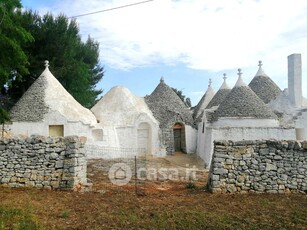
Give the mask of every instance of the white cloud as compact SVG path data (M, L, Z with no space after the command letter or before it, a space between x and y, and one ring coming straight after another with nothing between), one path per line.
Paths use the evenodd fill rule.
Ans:
M258 59L263 60L265 70L275 81L279 75L286 76L287 70L287 55L294 53L301 53L307 57L307 38L306 34L307 20L306 14L307 4L306 0L285 0L281 1L271 0L262 0L258 1L252 0L218 0L214 1L192 0L154 0L154 1L134 6L78 18L81 32L86 39L88 34L100 42L102 62L114 68L127 69L159 63L173 64L177 62L183 63L190 68L217 71L239 67L247 68L245 72L251 74L249 68L255 69ZM120 0L104 1L94 0L88 1L74 0L62 0L55 3L50 10L55 13L63 12L68 16L72 16L134 3L139 0L124 1ZM307 65L303 65L306 71Z
M255 59L250 57L265 54L284 45L295 45L295 41L287 40L287 44L283 44L282 35L290 31L295 32L287 35L301 40L295 36L296 28L301 29L306 23L306 17L301 17L307 4L303 1L278 1L273 0L259 1L250 0L240 1L232 0L206 1L191 0L187 1L154 0L154 1L135 6L78 18L82 34L89 34L101 42L102 50L111 56L111 60L103 51L104 60L114 65L131 67L145 64L160 59L169 62L180 60L195 68L216 70L229 68L239 64L244 65ZM124 1L120 0L108 1L75 1L63 0L51 10L63 12L69 16L81 14L133 3L134 1ZM282 43L276 48L276 43ZM117 62L113 59L117 57Z

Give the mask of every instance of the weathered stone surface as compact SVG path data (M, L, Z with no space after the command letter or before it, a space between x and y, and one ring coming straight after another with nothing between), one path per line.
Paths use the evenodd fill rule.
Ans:
M258 75L260 76L255 76L249 84L249 86L256 94L260 99L262 99L265 104L267 104L271 101L275 99L280 95L281 91L279 87L267 76L262 76Z
M273 164L267 163L266 164L266 171L277 171L277 166Z
M230 143L226 141L220 140L214 144L220 146L223 142L223 147L228 151L216 151L213 155L212 162L216 161L221 163L214 163L210 171L211 178L215 178L213 192L238 192L242 193L249 191L255 192L280 193L285 193L293 191L298 191L307 192L307 163L307 157L306 150L304 146L305 142L291 141L277 141L273 140L265 141L243 141ZM249 149L253 149L254 153L247 153ZM226 157L233 156L232 160Z
M74 189L74 185L86 183L86 161L84 151L84 143L81 143L78 137L74 136L66 138L47 138L40 136L32 136L25 139L15 139L1 140L1 146L3 146L0 151L0 185L8 187L33 187L49 189ZM65 173L65 176L61 176Z

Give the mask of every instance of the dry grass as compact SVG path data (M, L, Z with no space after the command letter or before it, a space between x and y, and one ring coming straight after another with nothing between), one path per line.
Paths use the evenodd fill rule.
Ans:
M18 215L22 216L24 211L31 210L33 224L37 222L42 229L158 229L306 229L307 223L307 196L303 194L292 194L282 195L260 194L229 195L211 194L198 189L192 190L185 188L184 184L173 184L173 188L166 191L155 191L143 196L137 196L133 193L128 192L119 194L115 192L102 194L97 192L83 193L56 191L45 191L33 189L14 189L0 188L0 210L5 208L13 210L15 216L12 221L18 220ZM3 220L6 216L0 215L1 221L9 226L13 226L11 222Z

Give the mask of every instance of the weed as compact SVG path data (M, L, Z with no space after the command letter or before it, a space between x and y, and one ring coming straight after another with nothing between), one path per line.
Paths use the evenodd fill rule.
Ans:
M16 229L29 230L33 230L42 229L42 228L38 223L36 216L34 216L33 211L30 206L28 202L23 209L7 207L5 206L0 205L0 230L5 229Z
M186 188L189 189L196 189L197 187L194 182L190 181L186 184Z
M304 221L304 219L306 216L306 214L304 214L296 210L293 212L292 213L292 219L293 223L297 224Z
M69 216L69 214L67 210L63 210L63 211L60 216L62 218L68 218Z

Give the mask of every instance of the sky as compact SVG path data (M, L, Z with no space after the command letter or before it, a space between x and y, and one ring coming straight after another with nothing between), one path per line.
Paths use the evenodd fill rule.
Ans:
M89 35L100 44L100 62L105 71L103 79L98 83L97 88L102 88L106 94L112 87L120 85L125 86L133 93L138 96L150 95L160 81L161 76L169 86L182 90L184 95L190 98L193 106L197 104L207 89L210 77L215 91L219 89L223 81L223 73L226 73L228 86L233 87L237 79L237 69L242 68L244 82L248 85L258 70L258 61L262 60L264 72L282 89L287 88L287 56L294 53L302 54L303 94L307 98L307 61L307 25L307 0L153 0L149 1L139 0L22 0L23 8L35 10L43 15L50 11L53 15L64 14L68 17L115 8L141 2L145 3L80 17L76 17L82 38L85 41Z

